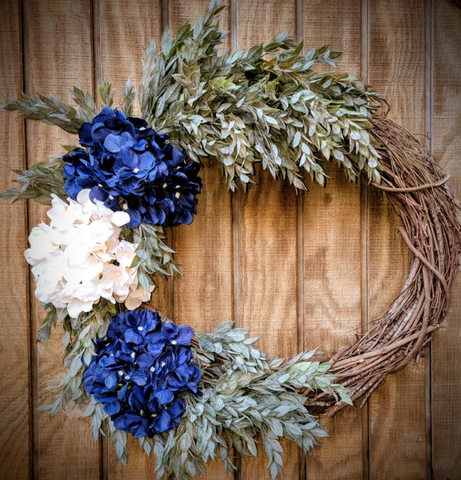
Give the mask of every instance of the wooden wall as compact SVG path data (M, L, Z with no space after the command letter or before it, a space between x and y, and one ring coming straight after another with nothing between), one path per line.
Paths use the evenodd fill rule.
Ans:
M245 194L228 195L218 169L206 162L203 191L194 223L168 232L168 241L178 253L184 277L180 282L164 284L153 302L170 316L204 332L220 321L232 320L261 337L259 345L271 354L293 355L300 349L320 346L327 353L353 341L380 314L403 286L410 257L397 232L398 220L383 197L364 183L349 184L335 168L326 168L330 176L326 189L309 183L309 192L298 196L283 181L275 182L264 172L258 172L258 185ZM390 116L425 141L451 176L450 185L461 199L461 11L447 0L229 0L220 25L231 32L227 46L247 48L287 29L309 49L326 44L344 51L337 67L369 81L391 102ZM51 420L36 408L52 400L52 389L63 376L58 333L47 347L36 343L36 332L43 316L33 296L33 282L23 256L29 230L44 218L45 208L21 202L0 205L2 224L0 231L2 327L0 333L0 478L46 480L129 480L153 478L154 459L141 454L136 440L130 441L131 456L127 468L114 464L114 454L105 441L96 444L78 408ZM332 436L305 459L293 445L284 444L287 480L378 480L461 479L461 364L460 359L461 301L459 280L454 289L450 312L424 360L389 378L363 409L352 408L332 420L323 420ZM106 77L119 89L128 76L139 81L142 49L152 37L159 40L163 26L168 24L174 30L185 21L200 17L208 0L0 0L0 94L14 98L21 91L52 93L70 101L69 87L79 82L91 92ZM27 167L51 154L60 153L62 144L76 144L76 140L55 128L19 120L15 114L0 113L1 190L6 189L14 176L10 169ZM236 480L266 480L265 459L244 459ZM219 464L210 465L206 479L232 479Z

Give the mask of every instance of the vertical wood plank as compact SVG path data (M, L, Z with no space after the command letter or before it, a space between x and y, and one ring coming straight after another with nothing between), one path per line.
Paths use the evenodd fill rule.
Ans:
M174 234L174 248L178 253L178 258L183 276L180 280L175 282L174 294L175 304L175 316L180 322L189 323L195 330L204 332L209 331L220 321L228 321L232 319L232 280L231 211L231 201L217 161L206 160L200 174L203 182L202 192L198 197L197 213L191 225L182 225L176 228ZM183 0L170 0L170 23L173 33L187 20L193 24L202 16L209 2L204 0L187 1ZM222 12L221 28L225 30L229 28L228 8Z
M425 12L424 1L384 1L370 0L370 49L369 80L376 90L384 94L391 107L389 116L424 141L425 127L425 88L426 74L425 51ZM426 479L427 461L426 387L427 361L423 360L416 365L412 364L400 372L387 378L385 384L374 393L369 402L370 436L370 479ZM396 232L399 220L386 200L382 200L380 192L372 191L369 197L369 276L370 280L369 297L370 322L382 314L390 302L400 291L408 274L409 254L400 237Z
M169 25L173 35L179 27L188 22L193 26L197 20L204 16L205 10L211 3L207 0L192 0L188 1L184 0L169 0ZM229 32L231 31L230 18L230 0L221 3L227 7L219 13L219 30ZM222 51L229 48L229 44L230 34L225 39L220 47Z
M232 271L231 214L230 197L226 192L226 187L218 166L210 160L205 160L205 167L202 171L203 189L199 197L198 212L192 224L176 227L174 235L174 248L178 253L178 259L183 276L181 280L174 282L175 321L179 324L187 323L197 332L209 332L220 322L232 320ZM234 477L228 473L219 459L207 465L207 474L201 478L207 478L211 480L228 480Z
M337 167L324 162L329 177L325 190L317 184L308 183L309 192L305 193L304 216L304 242L305 348L310 349L320 346L321 351L330 353L354 342L361 329L361 276L362 272L361 215L361 184L351 184ZM310 0L305 3L304 28L305 51L327 44L334 50L344 51L337 64L337 70L347 72L357 77L361 77L361 3L354 0L339 2L331 0L321 2ZM320 448L315 449L306 457L306 478L323 480L329 478L341 479L362 478L362 454L363 442L362 433L363 411L357 408L350 408L333 419L323 418L322 423L332 437L323 440Z
M96 82L100 83L103 79L107 79L115 87L114 102L114 109L123 102L122 87L130 76L138 91L142 68L141 59L144 55L144 49L153 38L160 49L161 27L161 9L160 0L123 0L115 2L108 0L94 0L95 15L94 20L95 52L95 64ZM153 455L149 457L141 451L138 440L129 434L127 445L130 451L126 468L119 462L115 465L115 450L108 440L104 441L104 457L105 461L104 470L106 477L115 480L132 480L142 478L149 478L155 475L155 459ZM151 304L167 314L167 282L162 281L154 293ZM139 105L136 99L135 106L135 114L140 115Z
M107 79L115 87L114 102L114 108L123 102L122 87L130 76L138 91L142 69L141 60L145 54L144 49L153 38L156 42L158 50L160 50L161 27L161 13L160 0L121 0L114 2L107 0L94 0L97 11L95 18L94 34L98 41L95 45L97 64L95 65L96 81L99 82L103 79ZM136 100L135 105L135 114L140 114L139 106Z
M29 344L28 267L22 254L27 247L27 205L24 200L11 206L10 200L0 204L0 209L3 226L0 233L0 299L2 306L2 326L0 338L0 364L5 366L2 373L0 404L0 477L13 480L27 479L31 477L32 467L32 430L31 425L32 415L28 392L29 386ZM0 91L6 97L16 97L23 88L23 71L21 13L19 3L12 0L3 2L3 17L0 26ZM2 157L0 192L12 187L11 180L17 176L11 170L25 168L25 153L24 122L10 113L2 112L0 118L0 150Z
M309 185L310 192L306 193L305 216L305 338L306 348L311 349L320 346L321 350L330 353L354 342L361 328L361 247L360 224L360 186L351 185L340 170L329 164L326 170L328 175L332 177L327 184L327 191L318 185ZM344 478L362 478L362 421L362 411L357 408L348 408L345 412L332 419L323 418L322 423L330 434L330 438L322 440L322 447L313 450L307 457L307 479Z
M241 326L252 329L252 335L261 337L257 346L271 355L278 353L283 357L287 358L297 353L298 331L296 305L296 262L297 208L294 188L281 179L275 182L268 172L264 172L259 169L256 180L259 184L250 188L248 194L240 194L239 223L239 235L241 302L240 308ZM243 1L238 3L238 46L247 49L254 45L267 41L275 34L288 30L294 33L296 26L296 1L283 2L258 0L253 2ZM264 449L260 446L258 459L242 458L242 478L247 480L256 478L263 479L270 478L266 465ZM285 479L299 479L299 452L296 444L283 441Z
M461 325L461 279L458 273L458 278L452 288L451 305L447 318L443 322L441 330L436 333L432 348L432 417L433 439L433 478L437 480L461 478L461 411L460 407L461 389L461 364L459 360L459 352ZM433 142L434 154L444 168L451 176L449 183L457 199L461 199L461 138L459 134L461 130L461 71L459 67L461 60L461 38L459 34L461 27L461 11L449 2L434 2L434 43Z
M231 198L217 162L207 159L203 162L205 167L201 172L203 184L202 192L198 197L197 214L191 225L182 225L174 229L174 248L178 253L178 259L183 276L179 281L175 281L174 290L175 319L179 324L186 323L198 332L209 332L220 322L233 320L232 283L232 238L231 231L232 225ZM170 26L173 33L187 21L192 25L203 16L205 9L209 4L208 0L169 0ZM215 480L231 480L234 476L227 472L219 459L207 465L206 475L199 477ZM220 28L225 31L229 31L229 6L220 14ZM227 48L229 42L228 37L222 48Z
M85 89L92 91L93 85L92 41L91 26L91 1L51 0L25 0L24 5L26 92L30 94L39 91L45 93L52 92L65 100L70 101L69 87L80 81ZM99 479L99 450L92 437L88 420L81 420L82 411L73 408L65 414L61 413L51 420L43 413L39 415L35 449L37 449L39 460L38 476L44 479ZM33 360L38 377L38 389L32 393L40 405L50 404L54 398L53 391L65 375L61 356L62 345L60 333L55 331L47 347L41 342L33 351ZM27 155L29 168L34 162L46 160L47 155L64 153L60 145L76 145L77 137L66 134L57 128L27 121ZM33 329L32 333L35 342L36 332L44 317L38 302L34 299L32 306ZM45 213L47 209L34 204L30 210L30 229L42 220L46 220Z

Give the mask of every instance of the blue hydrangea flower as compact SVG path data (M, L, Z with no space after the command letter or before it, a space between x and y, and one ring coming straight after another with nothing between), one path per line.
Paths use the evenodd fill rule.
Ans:
M95 344L96 352L83 375L84 386L87 392L94 395L96 401L102 403L105 411L112 419L116 428L132 433L135 437L150 436L167 431L177 426L182 420L186 405L181 398L181 392L189 391L200 395L198 385L202 379L200 369L192 363L191 340L194 332L189 326L183 325L178 327L172 323L162 323L157 313L149 310L122 312L112 319L105 340L100 340Z
M160 134L148 126L145 120L137 118L127 118L123 112L106 107L89 123L84 123L79 130L80 145L84 148L77 148L64 157L65 192L74 200L82 189L91 189L90 198L103 201L105 205L115 211L126 210L131 219L129 227L137 226L142 222L165 226L173 226L183 223L187 224L191 223L196 212L196 195L200 193L202 184L201 179L197 176L201 166L195 162L185 163L185 153L172 146L167 135Z

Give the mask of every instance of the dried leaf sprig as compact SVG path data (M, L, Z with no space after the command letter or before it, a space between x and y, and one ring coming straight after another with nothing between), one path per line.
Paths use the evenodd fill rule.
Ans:
M380 183L378 143L369 135L371 112L381 100L369 86L349 75L335 72L318 73L313 67L318 64L333 66L341 53L329 50L326 46L303 53L303 44L295 42L285 33L245 52L239 50L231 54L220 50L225 33L219 30L217 17L223 8L219 0L214 0L195 26L184 24L173 36L167 28L161 39L161 51L157 53L155 41L147 46L138 94L142 115L150 125L160 132L169 134L173 143L186 150L191 159L198 162L204 157L215 157L221 166L227 184L232 191L253 182L255 164L259 163L275 177L282 176L298 189L305 189L304 174L308 173L314 181L324 185L326 176L321 164L325 160L333 161L343 168L348 179L354 181L363 169L370 180ZM71 133L77 133L80 125L96 116L96 101L79 87L70 89L77 109L53 97L23 95L22 99L12 100L2 108L23 111L24 117L56 125ZM122 109L128 115L133 115L136 90L129 79L123 88L124 102ZM113 106L113 85L105 81L98 89L102 105Z
M4 192L0 192L0 200L13 199L13 203L23 199L32 199L39 203L46 205L51 205L52 193L62 199L66 199L67 195L64 190L64 183L65 181L62 169L62 161L60 156L54 156L51 161L45 162L37 162L29 170L13 170L20 176L13 180L20 185L20 188L11 188Z
M297 188L304 189L303 171L308 172L315 181L325 184L325 173L320 163L325 160L333 160L344 169L347 177L354 182L360 170L365 169L370 179L379 182L377 143L368 135L372 106L381 99L368 86L348 75L332 72L318 73L312 68L314 64L323 63L334 67L336 58L341 54L324 47L301 54L303 46L287 38L287 32L261 45L254 46L248 52L220 53L218 48L224 36L218 29L216 17L222 9L219 1L214 1L202 19L193 27L187 24L179 29L174 39L167 29L162 38L162 51L157 53L153 41L146 51L140 88L140 101L144 117L158 130L167 133L184 148L192 159L199 161L200 157L214 157L219 161L230 189L234 191L239 183L244 186L253 181L254 165L259 162L275 177L285 177Z
M296 443L306 452L318 444L316 439L329 435L304 406L306 399L298 392L305 389L322 391L350 402L346 388L335 383L336 376L327 373L330 367L329 363L320 363L313 360L316 351L304 352L287 362L277 357L271 358L253 346L257 338L247 338L248 330L233 327L233 322L219 324L210 334L197 334L195 357L203 372L203 396L188 395L184 396L187 406L186 415L175 431L155 436L151 447L157 459L157 479L161 478L165 473L179 480L189 480L199 473L205 473L204 463L219 457L228 471L233 472L236 468L232 461L232 449L236 449L240 454L257 456L257 442L255 438L259 433L269 460L268 466L272 479L283 473L283 467L281 438L286 438ZM150 439L142 439L141 446L150 443Z

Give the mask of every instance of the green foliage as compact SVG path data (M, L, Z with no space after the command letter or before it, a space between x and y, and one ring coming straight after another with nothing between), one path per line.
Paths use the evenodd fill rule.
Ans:
M39 94L32 96L22 93L22 97L17 99L9 99L8 103L0 107L7 111L14 111L18 110L23 113L23 117L27 119L41 121L46 124L57 126L69 133L73 134L77 134L80 127L85 121L78 117L76 109L68 105L53 95L46 96Z
M282 473L283 461L280 454L283 450L279 439L286 438L296 443L307 453L317 443L317 439L328 435L314 416L310 415L304 405L306 398L297 392L305 389L324 391L351 402L344 387L334 383L336 376L328 374L329 364L310 361L316 352L304 352L287 362L276 357L272 358L251 346L257 339L247 338L248 330L232 328L233 322L219 324L211 334L197 334L199 346L195 351L195 356L203 372L203 397L187 394L184 398L187 408L184 420L175 430L155 437L154 452L157 458L157 479L166 474L180 480L187 480L204 471L204 463L217 457L221 459L228 471L233 472L236 468L231 459L233 447L243 455L257 455L256 436L260 432L266 454L269 460L268 466L272 479Z
M94 100L91 94L83 91L80 83L79 86L70 88L69 90L72 95L74 102L78 105L77 112L79 117L86 122L91 122L97 113L97 108Z
M217 17L223 7L220 0L213 0L202 19L193 27L187 23L178 29L174 38L167 27L162 37L160 53L154 41L147 46L138 93L142 114L153 128L170 135L173 143L185 149L192 160L199 162L201 157L215 157L220 164L228 186L233 191L254 182L255 163L259 163L276 178L283 176L298 189L305 189L304 176L307 172L314 181L324 185L326 176L321 164L328 159L343 168L348 179L355 182L360 171L365 170L370 180L380 182L379 159L375 139L369 134L371 113L382 100L369 86L347 74L333 71L317 72L314 66L321 64L333 67L340 54L325 46L302 53L303 45L295 42L285 33L245 52L239 50L231 54L219 50L226 33L218 30ZM56 125L71 133L77 133L81 124L92 119L96 113L95 101L78 86L71 89L77 110L52 96L24 96L1 107L7 110L22 110L24 117ZM130 79L123 88L124 101L123 112L132 116L136 92ZM105 80L99 88L102 105L112 106L114 89Z
M128 78L127 82L126 82L125 86L122 86L122 91L124 99L124 103L122 109L125 114L129 117L133 116L134 101L136 96L136 91L132 83L131 78Z
M145 223L141 223L138 227L130 228L124 227L123 234L127 241L138 244L136 251L136 257L131 266L138 268L138 276L139 284L147 291L150 285L155 285L155 276L165 279L169 277L180 278L181 274L174 259L175 252L162 241L165 239L163 227Z
M260 434L269 461L268 466L272 479L283 472L281 437L297 443L306 453L317 444L317 439L328 435L304 405L307 398L299 393L305 390L327 392L350 403L346 388L334 383L336 376L328 373L330 364L312 361L316 351L304 352L287 362L277 357L272 358L252 346L257 338L247 338L248 330L233 328L233 322L219 324L210 334L197 334L198 343L193 350L195 361L202 371L201 397L186 392L183 397L187 407L184 419L177 428L152 438L140 438L140 446L149 455L153 452L157 458L157 479L166 474L178 480L189 480L199 473L204 473L204 464L215 458L220 458L228 471L233 472L236 468L232 459L233 448L243 455L257 455L256 436ZM46 305L50 310L39 338L49 338L51 328L60 322L63 329L63 355L67 374L58 387L59 395L53 404L40 408L54 415L72 401L80 406L87 405L83 417L92 416L92 431L94 438L108 434L115 449L117 459L126 465L128 453L126 432L117 431L100 404L84 391L82 380L84 368L82 358L88 365L94 352L94 341L105 336L110 319L116 312L112 303L101 300L90 313L81 313L78 319L70 319L65 310Z
M52 327L60 323L63 331L62 338L64 363L67 373L57 388L57 397L53 403L39 408L48 412L52 416L66 408L67 404L72 401L81 406L87 402L88 396L84 389L82 379L84 368L82 360L88 365L94 353L94 343L97 338L104 338L112 316L118 314L115 305L102 298L89 313L83 312L75 319L68 316L66 309L57 309L50 304L42 306L49 311L43 326L38 335L38 339L47 341L50 337ZM97 427L93 426L93 434L100 429L99 423ZM101 422L106 418L100 414Z
M64 188L65 179L63 174L61 157L55 156L50 162L40 162L36 163L28 170L13 170L20 176L13 180L21 186L20 188L11 188L4 192L0 192L0 200L13 198L15 203L21 199L32 199L41 204L50 205L52 199L51 194L55 194L59 197L63 199L67 198Z
M7 104L0 106L0 108L9 111L15 111L20 110L23 114L23 118L42 122L49 125L54 125L71 134L78 134L79 129L83 123L90 122L97 114L99 110L93 97L89 92L84 92L80 84L76 87L69 88L73 100L77 107L76 109L51 94L47 97L39 93L35 95L28 95L22 92L22 97L17 99L9 99ZM112 84L105 80L98 88L99 95L101 100L102 106L112 106L114 90ZM128 94L133 95L132 88Z
M259 162L276 178L281 175L298 189L304 189L303 172L308 172L313 179L324 186L326 174L320 164L326 160L333 161L343 168L348 179L355 181L360 170L365 168L370 179L379 181L379 158L374 141L367 131L371 126L369 121L373 104L380 100L370 87L348 75L334 72L318 73L312 68L316 64L325 64L333 67L340 53L329 50L326 46L302 54L303 45L288 39L286 33L261 45L254 46L247 53L239 50L231 55L227 53L220 55L219 47L225 34L217 29L216 16L221 10L220 1L213 1L202 19L192 28L188 23L179 29L174 39L166 29L161 42L162 51L157 53L154 41L147 47L139 94L143 115L154 128L169 135L196 162L202 157L212 156L219 161L229 188L234 191L239 184L244 187L253 181L254 165Z
M113 98L114 92L113 85L106 80L104 80L102 84L98 88L103 107L107 106L108 107L112 107L113 103Z
M116 456L116 461L121 461L124 466L126 466L129 450L127 447L127 433L123 431L116 429L112 421L110 419L108 422L109 426L110 436L111 443L114 445Z
M44 311L48 311L44 321L40 330L39 329L37 340L40 341L44 341L46 345L49 338L50 340L52 328L56 327L58 320L61 324L68 312L64 309L58 309L50 303L47 304L40 304Z

